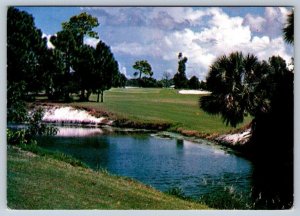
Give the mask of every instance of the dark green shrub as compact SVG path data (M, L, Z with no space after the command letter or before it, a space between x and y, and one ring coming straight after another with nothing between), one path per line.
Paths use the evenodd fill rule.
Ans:
M7 130L7 143L11 145L28 144L29 141L26 136L26 130L21 130L15 131L8 129Z
M235 191L234 191L233 187L225 187L224 190L220 190L203 195L200 197L199 202L207 205L212 208L219 209L251 209L251 205L249 201L249 195L239 193Z
M44 110L42 108L38 108L35 110L30 114L28 120L29 118L28 124L29 122L28 130L27 128L26 132L28 135L29 136L34 137L38 135L55 135L57 132L57 128L56 128L45 123L42 120L44 114Z
M56 134L58 129L54 127L42 122L42 118L44 112L42 108L39 108L35 110L25 118L28 120L28 128L15 131L10 129L7 129L7 143L11 145L15 145L36 143L35 138L36 136L41 135L54 135Z

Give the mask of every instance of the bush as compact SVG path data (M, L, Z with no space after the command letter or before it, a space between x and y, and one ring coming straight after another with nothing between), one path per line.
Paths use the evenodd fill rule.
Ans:
M29 144L36 143L35 138L38 135L54 135L56 134L58 129L52 126L50 126L42 122L42 118L44 112L42 108L39 108L35 110L25 118L28 119L28 128L20 130L15 131L10 129L7 129L7 143L11 145L19 145L23 144L25 145Z
M7 92L7 118L8 122L13 122L18 123L27 121L27 112L26 105L24 101L25 96L24 93L26 86L24 82L20 82L18 83L8 83Z
M251 209L253 205L249 203L249 195L247 195L236 192L232 186L228 187L224 187L224 190L217 191L203 195L200 197L199 202L207 205L210 207L218 209Z
M42 108L38 108L32 112L29 116L29 124L28 128L26 132L27 132L29 136L34 137L38 135L55 135L57 132L57 128L54 127L42 122L43 114L44 116L44 111Z
M26 130L21 130L15 131L8 129L7 130L7 143L11 145L27 144L31 141L27 139L26 134Z

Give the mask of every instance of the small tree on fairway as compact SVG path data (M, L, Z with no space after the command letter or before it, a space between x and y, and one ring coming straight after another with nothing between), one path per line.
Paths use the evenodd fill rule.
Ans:
M139 75L139 79L141 82L141 78L143 74L146 75L150 75L148 76L152 77L153 73L151 66L148 62L147 60L139 60L141 61L136 61L134 65L133 66L134 69L137 70L134 74L135 74L135 76Z
M188 87L191 89L199 89L200 88L200 84L199 80L196 76L192 76L188 82Z
M183 57L182 53L179 53L178 56L178 70L176 74L175 74L173 79L175 87L175 88L179 89L188 87L187 86L187 84L188 80L185 73L186 66L185 65L187 62L187 57Z

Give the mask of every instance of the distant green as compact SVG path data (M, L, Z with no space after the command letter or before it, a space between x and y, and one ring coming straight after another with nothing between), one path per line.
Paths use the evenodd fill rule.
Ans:
M146 88L114 88L105 92L104 103L88 102L75 102L68 105L71 105L114 113L119 118L124 118L139 122L170 123L172 124L171 130L175 130L179 128L186 130L194 130L205 134L224 133L234 129L233 127L227 126L224 124L220 116L209 115L199 108L198 102L200 97L199 95L187 95L179 94L177 89ZM248 116L243 124L237 125L240 127L250 122L251 118ZM96 101L96 96L92 94L91 101Z

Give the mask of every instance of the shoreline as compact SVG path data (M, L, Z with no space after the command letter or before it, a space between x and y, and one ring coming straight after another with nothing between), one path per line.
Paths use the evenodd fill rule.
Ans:
M143 209L156 210L160 209L165 210L175 209L179 210L186 209L211 209L210 207L202 203L193 200L183 199L167 193L160 191L131 178L114 175L104 170L95 171L80 164L74 164L75 159L66 160L59 157L52 156L42 152L33 153L29 150L25 150L21 148L13 146L9 146L8 151L8 187L7 204L9 208L14 210L25 209L31 210L46 209L80 209L127 210L134 209L139 210ZM56 178L48 178L51 174ZM24 189L31 192L25 194ZM156 202L159 198L160 202ZM69 177L67 181L66 176Z
M70 113L74 110L75 115L80 113L86 117L91 119L90 123L87 119L76 119L76 115L74 119L66 119L66 117L60 121L56 119L52 118L45 118L45 122L50 123L57 123L63 125L70 124L78 126L84 126L88 125L92 127L98 127L107 126L119 128L132 130L136 130L163 132L169 132L178 134L189 140L203 139L213 143L219 146L222 146L228 148L238 155L244 157L248 158L248 154L244 150L247 143L251 135L250 127L239 128L235 130L230 133L223 134L215 133L202 133L198 131L194 130L188 130L180 127L178 128L172 128L172 123L156 122L141 122L119 117L116 114L84 107L68 105L68 106L50 103L33 103L30 107L34 109L41 107L48 112L52 112L53 114L53 109L67 109L62 113ZM49 117L49 113L45 115ZM86 112L83 114L80 112Z

